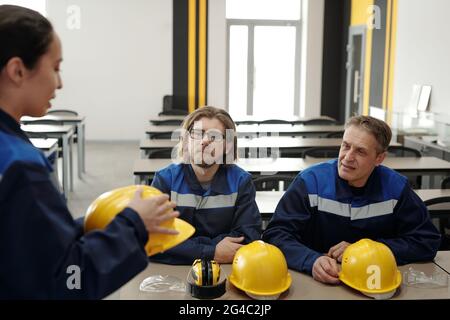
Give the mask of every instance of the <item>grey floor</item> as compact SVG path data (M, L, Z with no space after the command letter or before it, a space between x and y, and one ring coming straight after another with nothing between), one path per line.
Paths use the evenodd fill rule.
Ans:
M86 141L86 171L81 181L78 177L77 166L76 145L74 148L74 190L67 194L68 206L74 218L83 217L90 203L101 194L116 188L134 184L133 169L133 162L140 157L139 146L139 141L115 142L92 142Z

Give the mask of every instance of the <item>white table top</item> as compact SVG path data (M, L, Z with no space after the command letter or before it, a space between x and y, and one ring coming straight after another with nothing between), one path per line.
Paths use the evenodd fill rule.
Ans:
M252 115L253 116L236 116L232 118L236 123L248 121L260 122L268 120L278 120L287 121L293 123L301 123L309 120L316 119L335 120L327 116L309 117L290 116L288 117L272 117ZM163 115L159 116L150 118L150 122L157 122L171 120L178 120L182 121L187 116L181 115Z
M245 159L238 159L237 164L245 170L252 173L274 174L278 172L283 173L295 173L305 169L314 164L321 162L331 160L326 158L309 158L305 159L301 158L247 158ZM383 165L395 170L403 172L450 172L450 162L433 157L427 157L415 158L416 157L391 158L387 157L383 163ZM173 162L171 159L139 159L135 161L134 170L134 174L152 174Z
M250 125L246 125L242 124L237 126L237 132L240 133L277 133L320 133L337 132L344 131L344 125L306 125L300 124L296 125L282 124L268 124Z
M435 263L448 273L450 274L450 251L439 251L436 256L434 260ZM450 287L450 282L449 285Z
M243 125L237 125L237 133L247 133L245 134L255 133L320 133L337 132L344 131L344 126L340 125L305 125L301 124L297 125L285 124L257 124L247 125L241 124ZM173 132L177 130L182 130L181 126L171 125L149 125L146 130L146 134L159 133L168 133Z
M58 141L59 140L51 138L49 139L35 138L31 138L30 140L31 142L35 147L40 149L44 151L47 151L51 149L56 145L57 145Z
M257 191L255 199L259 209L261 213L274 213L275 210L282 196L284 195L285 191ZM419 197L424 201L435 198L442 197L450 197L450 189L418 189L414 190ZM450 203L446 205L446 209L450 210Z
M41 133L46 134L55 133L66 134L71 132L72 131L73 133L74 127L71 125L50 125L32 124L29 124L25 125L21 125L21 128L24 132L29 133Z
M339 138L303 138L297 137L275 136L267 136L269 137L242 138L238 138L238 148L300 148L323 147L339 147L343 140ZM179 143L178 139L171 140L169 139L145 139L140 142L140 149L150 149L171 148L175 146ZM392 141L391 146L399 146L400 144Z
M31 123L35 121L46 120L50 121L65 122L80 122L85 120L85 116L67 115L53 115L49 114L41 117L34 117L24 116L20 119L22 123Z

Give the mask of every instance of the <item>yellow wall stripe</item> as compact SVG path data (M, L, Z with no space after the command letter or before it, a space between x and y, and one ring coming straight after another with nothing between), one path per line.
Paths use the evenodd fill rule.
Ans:
M370 84L371 63L372 43L373 33L370 29L366 28L365 58L364 75L364 79L363 98L363 114L367 115L369 111ZM367 12L369 6L374 4L374 0L351 0L351 19L350 26L362 25L367 26L367 22L370 17L370 13Z
M363 115L368 115L369 113L369 108L370 86L371 65L372 51L372 45L373 31L367 28L366 33L366 38L365 59L364 76L363 109Z
M383 86L382 103L381 107L385 110L387 109L388 85L389 75L390 51L391 28L391 10L392 0L387 0L386 7L386 23L385 46L385 52L383 80Z
M398 0L392 0L392 14L391 31L390 46L389 79L388 93L387 104L387 121L390 125L391 123L393 107L393 93L394 87L395 59L396 45L397 23L397 10Z
M188 11L188 108L189 114L195 110L196 84L196 0L189 0Z
M350 24L351 26L360 25L366 25L367 23L367 19L369 18L369 14L367 13L367 9L369 6L374 4L374 0L352 0L351 3L351 19Z
M206 72L207 54L206 50L207 42L207 5L206 0L199 0L199 71L199 85L198 94L199 98L198 102L200 107L204 106L206 103Z

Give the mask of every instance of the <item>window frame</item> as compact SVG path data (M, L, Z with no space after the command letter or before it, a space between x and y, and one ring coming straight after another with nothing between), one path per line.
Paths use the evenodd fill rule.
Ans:
M254 81L254 35L255 27L266 26L287 26L296 28L295 61L294 86L294 103L292 107L292 115L298 116L300 113L300 87L301 67L302 33L302 19L296 20L280 20L258 19L226 19L227 34L226 53L226 102L227 110L230 111L229 101L230 99L229 85L230 77L230 28L233 26L248 26L248 32L247 65L247 101L246 116L251 116L254 112L253 97L254 93L253 89Z

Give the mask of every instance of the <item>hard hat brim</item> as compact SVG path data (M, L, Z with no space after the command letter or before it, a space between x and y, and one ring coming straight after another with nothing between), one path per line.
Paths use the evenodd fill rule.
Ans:
M158 234L153 235L149 235L149 240L145 247L148 257L165 251L183 242L192 236L195 232L195 228L187 222L179 218L175 218L173 224L174 229L180 232L176 235Z
M381 294L390 292L397 289L401 284L402 282L402 276L399 270L397 270L394 284L386 288L380 289L376 289L368 290L370 289L361 288L352 284L351 280L347 279L342 273L339 274L339 278L343 283L352 288L363 293L372 294Z
M290 273L287 273L286 279L284 284L279 288L275 289L277 290L267 291L263 292L263 291L252 290L241 285L238 282L231 274L229 277L229 282L230 282L237 288L249 294L249 293L256 296L272 296L279 295L289 289L291 285L292 281L292 279Z

